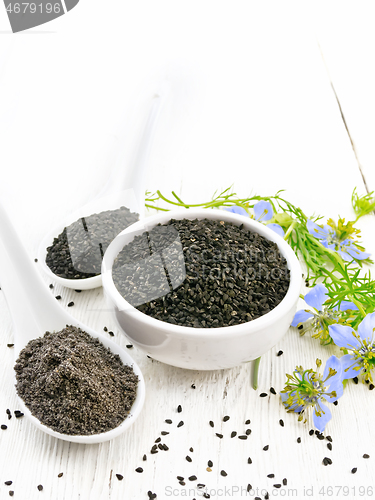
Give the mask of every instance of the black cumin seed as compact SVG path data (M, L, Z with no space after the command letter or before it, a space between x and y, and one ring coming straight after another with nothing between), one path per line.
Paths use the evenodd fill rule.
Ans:
M281 418L279 421L280 426L284 427L284 422Z
M223 435L219 433L216 433L216 436L220 438L220 439L223 438Z
M167 419L164 421L168 424L172 424L172 420L171 419Z
M161 439L159 436L155 441L155 443L159 443L161 440Z
M301 443L301 439L299 436L297 439L297 443Z
M276 484L274 484L273 487L276 488L281 488L282 485L278 483Z
M363 458L368 459L370 456L368 454L364 454L363 457Z
M18 418L20 418L24 416L24 413L21 412L16 410L14 413L15 413L15 417Z
M143 472L143 468L139 467L135 469L136 472L141 473Z
M196 389L196 388L195 384L192 384L191 387L192 389Z
M210 495L209 494L205 492L203 495L204 498L210 498Z
M209 425L213 428L214 426L214 422L213 421L209 421Z
M177 425L178 428L184 425L184 422L182 421L180 421Z
M68 307L70 307L74 306L74 302L72 301L68 303Z
M312 428L309 432L309 434L310 436L314 434L314 430Z
M273 474L268 474L267 477L269 478L273 478L276 476Z
M160 443L159 442L158 447L160 450L164 450L164 448L162 444Z
M43 485L39 484L37 487L38 490L41 491L43 490Z
M191 457L187 455L186 457L185 457L188 462L192 462L192 461Z
M329 442L332 442L332 437L329 435L327 435L326 438Z
M254 500L261 500L261 498L259 497L255 497Z
M38 259L36 258L35 257L34 262L38 262Z
M267 492L264 498L265 500L269 500L269 496L268 492Z
M250 419L249 419L245 421L245 424L248 425L251 423Z
M323 462L324 465L326 466L332 464L332 460L330 458L326 457L324 457Z
M153 451L157 449L157 445L156 444L152 446L151 451Z
M190 481L194 481L198 479L197 478L195 475L193 475L188 478Z
M3 424L2 423L1 428L2 430L6 430L7 429L7 425Z
M201 489L205 487L205 484L201 483L198 483L197 486L197 488Z
M332 403L336 406L338 405L338 401L337 400Z
M221 470L220 474L224 477L228 476L227 475L226 471L225 470Z
M224 422L228 421L230 418L229 416L224 416L223 421Z
M250 430L252 429L247 429L246 431L246 435L250 435L252 431Z
M235 437L237 434L237 432L236 431L232 431L231 434L231 438Z
M158 453L158 450L156 449L150 451L151 454L155 454Z
M12 490L9 491L9 496L14 496L14 491Z
M108 332L108 328L106 326L102 329L106 332Z
M211 468L213 466L213 462L210 460L208 460L207 465Z
M287 480L285 477L282 482L284 484L282 485L287 485Z
M183 481L179 481L179 484L183 486L187 484Z
M269 445L267 445L263 447L263 450L266 451L269 449Z
M123 480L123 475L119 474L116 474L116 476L119 481Z
M242 440L245 440L249 437L246 435L239 435L238 438Z
M354 474L357 472L357 468L355 467L356 468L352 468L351 473Z
M369 389L369 390L373 390L375 388L374 384L370 384Z
M10 348L14 347L14 344L7 344L7 347Z
M55 298L57 299L55 300L60 300L61 299L61 295L57 295Z
M189 449L190 452L193 452L194 450L191 446Z
M303 328L303 325L299 325L298 328L300 330L304 329Z
M332 444L331 443L327 443L327 447L331 452L332 448Z
M182 406L180 405L178 405L177 410L178 413L181 413L182 411Z
M59 473L57 477L60 478L64 475L63 474L62 472L60 473Z
M51 283L49 286L50 289L53 289L54 287L53 283L52 285Z
M126 348L130 349L133 348L133 345L129 344L125 346L127 347Z
M168 451L169 449L169 447L165 444L161 445L163 446L164 451Z
M359 377L353 377L353 382L356 384L358 384L359 379L357 378Z
M261 392L260 397L265 397L269 394L265 393L262 393Z
M6 409L6 412L9 416L11 414L10 409Z
M184 479L185 478L181 476L177 476L177 478L179 481L183 481Z
M77 293L81 293L82 291L83 290L76 289L75 292Z
M170 433L166 431L161 431L161 435L167 435Z
M279 356L281 356L283 353L283 351L281 350L279 350L276 355Z
M146 461L147 459L147 457L145 453L143 456L143 461Z
M248 484L247 487L247 492L251 492L250 491L252 488L251 484Z
M114 336L114 332L113 331L109 331L108 334L113 337Z
M248 458L248 462L247 460L248 464L250 464L252 463L252 460L249 456Z
M8 486L12 484L12 481L10 480L6 481L3 483Z
M270 391L272 394L276 395L276 392L274 388L272 387L271 386Z

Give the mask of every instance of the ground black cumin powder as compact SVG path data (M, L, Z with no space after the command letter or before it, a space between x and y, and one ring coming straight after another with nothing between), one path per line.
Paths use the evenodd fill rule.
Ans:
M60 433L75 435L90 435L108 431L118 426L127 416L136 397L138 378L131 366L124 365L119 356L114 354L97 339L92 338L89 334L73 326L68 326L61 331L53 333L47 332L43 337L30 341L20 353L15 366L17 392L33 415L45 425Z
M64 229L62 233L55 238L52 245L47 250L46 263L53 273L60 277L70 279L83 279L99 275L101 271L101 263L104 253L111 242L121 231L138 220L138 214L130 212L129 208L121 207L116 210L104 211L98 214L93 214L87 217L79 219Z
M113 278L115 285L122 296L140 311L157 319L174 324L192 327L220 327L244 323L264 315L278 305L288 291L290 277L286 261L281 255L276 244L253 232L228 222L205 219L201 220L172 220L164 225L159 225L139 235L120 252L113 265Z

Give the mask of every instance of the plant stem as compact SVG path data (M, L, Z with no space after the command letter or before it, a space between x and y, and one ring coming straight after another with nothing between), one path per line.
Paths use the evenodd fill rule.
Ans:
M297 224L298 223L297 221L293 221L293 222L288 229L284 237L284 240L288 241L287 240L292 232L294 228Z
M348 296L348 297L358 308L363 317L367 316L366 315L366 311L363 308L361 303L351 295Z
M259 368L261 357L259 357L252 362L253 373L253 380L252 385L254 390L256 390L258 387L258 382Z

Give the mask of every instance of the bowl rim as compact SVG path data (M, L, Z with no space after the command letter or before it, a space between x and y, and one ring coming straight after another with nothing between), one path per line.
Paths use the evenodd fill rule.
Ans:
M102 261L102 285L107 298L120 312L124 311L146 327L157 329L163 329L164 333L177 337L207 337L207 339L248 335L277 322L289 311L294 308L300 293L302 281L302 270L298 259L291 247L282 237L263 224L253 219L224 210L214 209L193 209L181 209L160 213L141 220L130 226L117 235L107 248ZM137 234L142 230L148 230L159 223L163 224L172 219L184 219L201 219L222 220L239 225L243 224L247 228L276 243L281 254L286 259L290 274L290 281L287 293L278 305L267 313L253 320L240 324L214 328L192 327L176 325L151 317L137 309L124 299L117 289L112 278L112 266L115 259L123 247L120 243L124 235L133 232Z

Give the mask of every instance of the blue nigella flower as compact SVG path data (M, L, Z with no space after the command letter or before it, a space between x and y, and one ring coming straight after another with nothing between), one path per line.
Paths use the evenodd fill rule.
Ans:
M329 308L323 305L328 297L328 290L323 284L318 284L308 292L304 297L305 302L313 309L304 309L297 311L290 326L299 328L301 335L305 334L308 331L313 331L312 338L320 338L321 344L327 344L331 343L331 338L329 334L328 326L334 323L338 323L342 315L340 311L353 310L358 310L357 306L352 302L346 301L341 302L339 311L337 306L333 308Z
M272 219L273 215L273 211L272 204L269 202L263 200L256 203L253 208L254 210L254 217L256 221L262 222L266 222ZM227 207L224 209L230 212L249 217L248 212L242 207L233 205L235 206ZM278 224L270 223L266 226L278 234L283 238L285 234L283 228Z
M341 357L342 371L343 379L348 379L356 377L362 373L365 379L372 383L372 377L371 372L375 365L375 312L367 314L358 327L357 332L349 326L339 325L330 325L329 332L336 345L350 352Z
M322 245L329 249L337 251L344 261L352 261L353 259L360 260L368 258L370 254L363 252L348 238L341 240L335 230L327 224L323 228L312 221L308 220L306 225L310 234L321 241Z
M332 417L330 409L326 406L326 402L333 403L342 396L343 392L342 375L342 368L340 360L335 356L331 356L327 361L322 377L318 372L311 369L306 371L301 367L296 367L292 375L287 375L288 380L285 387L281 393L281 398L283 404L289 412L299 413L299 420L303 419L302 413L309 407L314 407L313 419L314 425L318 431L323 432L325 427ZM321 362L317 359L317 368L320 367Z

